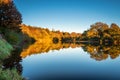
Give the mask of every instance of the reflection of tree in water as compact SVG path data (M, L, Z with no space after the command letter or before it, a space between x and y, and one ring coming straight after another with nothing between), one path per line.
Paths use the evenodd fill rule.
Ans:
M99 61L101 60L105 60L106 59L110 56L111 59L114 59L118 57L120 53L120 45L113 45L115 44L111 45L100 45L96 46L92 44L93 45L88 44L90 45L84 45L86 46L82 47L84 51L88 52L90 54L91 58L92 58Z
M114 44L113 41L112 41L109 39L103 39L102 43L101 43L98 41L94 42L96 41L81 42L69 42L69 40L67 40L67 42L62 43L60 40L59 42L57 38L53 38L53 40L49 41L45 41L43 40L42 42L38 41L33 44L26 49L24 49L21 53L21 57L24 58L27 56L34 54L38 54L50 51L51 50L59 50L65 48L67 48L72 47L70 48L82 47L82 48L84 51L89 53L91 57L92 58L99 61L104 60L108 58L110 56L111 59L114 59L118 57L120 53L120 45Z
M50 31L47 29L34 27L25 25L21 25L22 32L30 36L36 40L36 42L27 48L22 51L20 56L23 58L24 58L29 55L41 53L47 52L51 50L59 50L64 48L68 48L70 47L74 48L78 47L82 47L84 51L88 52L91 56L91 58L93 58L97 60L103 60L108 58L109 55L112 59L113 59L119 56L120 34L120 29L118 25L114 23L113 22L110 26L106 24L101 22L98 22L94 24L89 27L91 28L85 31L81 34L75 33L76 32L71 33L67 32L54 31ZM32 32L34 33L31 33Z
M59 50L65 48L69 48L69 47L73 48L77 47L82 46L82 44L68 43L60 43L62 42L57 40L59 39L55 38L52 40L46 40L48 39L44 40L45 39L38 41L37 41L33 44L28 47L28 48L22 50L24 51L22 51L20 56L23 58L27 57L27 56L35 54L46 53L50 51L51 50Z

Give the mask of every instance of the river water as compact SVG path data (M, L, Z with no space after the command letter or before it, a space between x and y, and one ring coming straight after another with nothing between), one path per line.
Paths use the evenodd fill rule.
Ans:
M115 57L111 57L107 52L104 56L106 57L98 57L101 55L97 55L98 58L94 58L97 57L94 55L94 56L95 57L91 56L92 52L92 50L90 55L90 49L86 51L86 50L81 47L72 48L70 47L68 48L64 48L57 50L51 50L47 52L43 52L32 54L23 58L21 63L23 68L22 75L23 76L29 80L120 80L120 59L118 56L114 58ZM100 53L96 53L97 54L104 54L105 51L102 51L103 49L102 47L101 53L98 51L96 51ZM109 47L111 48L106 48L107 50L109 49L109 54L111 50L111 54L113 50L110 49L114 49L113 48ZM97 49L96 45L93 50ZM95 54L95 51L93 53ZM106 56L107 54L107 58Z

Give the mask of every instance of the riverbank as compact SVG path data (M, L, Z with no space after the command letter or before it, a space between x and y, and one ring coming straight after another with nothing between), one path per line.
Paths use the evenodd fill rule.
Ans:
M0 35L0 61L5 59L9 57L11 53L11 52L13 49L12 45L8 43L5 39L4 40L1 34Z
M22 33L20 29L16 30L5 28L4 29L0 29L0 80L23 80L23 77L21 75L21 70L22 70L19 62L21 61L20 53L23 49L24 48L28 47L28 46L34 42L34 39L31 38L27 35ZM20 67L19 69L17 68Z

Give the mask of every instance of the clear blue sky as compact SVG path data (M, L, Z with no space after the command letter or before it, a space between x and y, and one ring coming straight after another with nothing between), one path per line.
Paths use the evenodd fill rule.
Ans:
M110 25L111 23L115 23L119 25L120 27L120 0L14 0L16 6L21 13L22 14L23 22L24 24L36 26L47 28L51 29L50 30L54 29L55 30L67 31L72 32L72 31L77 32L82 32L90 27L90 25L95 23L96 22L102 22L106 23Z

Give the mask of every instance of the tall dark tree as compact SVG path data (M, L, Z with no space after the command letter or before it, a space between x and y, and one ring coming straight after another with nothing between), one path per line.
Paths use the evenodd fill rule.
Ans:
M22 23L22 18L20 13L17 9L13 1L11 0L0 0L0 27L13 28L17 27L18 25Z

